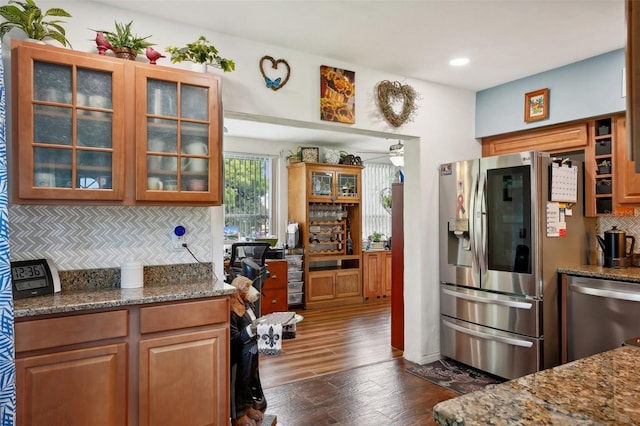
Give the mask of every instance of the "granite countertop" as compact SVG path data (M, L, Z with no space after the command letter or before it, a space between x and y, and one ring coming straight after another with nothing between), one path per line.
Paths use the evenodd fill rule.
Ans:
M50 314L69 313L97 309L104 309L134 305L171 301L175 301L228 295L236 292L236 288L219 280L213 280L203 281L186 284L171 284L147 286L131 289L122 289L118 288L65 291L58 293L17 300L14 301L14 317L19 318Z
M591 265L583 265L585 266L573 267L558 268L558 272L566 274L586 277L619 280L640 283L640 267L612 268L606 268L601 266Z
M497 385L490 385L481 390L439 403L433 408L434 418L440 425L485 425L489 424L522 425L534 424L539 425L623 425L640 424L640 369L640 348L631 346L624 346Z

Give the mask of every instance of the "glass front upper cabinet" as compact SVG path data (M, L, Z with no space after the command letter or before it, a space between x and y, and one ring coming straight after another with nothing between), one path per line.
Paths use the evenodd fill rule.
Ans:
M20 63L20 69L32 70L32 75L20 74L17 113L24 125L18 126L18 160L21 167L31 165L28 174L20 172L19 197L24 198L53 199L63 200L70 199L118 200L123 198L122 138L124 130L116 128L115 123L122 119L122 111L113 103L116 84L122 73L119 67L108 64L107 69L86 66L63 54L52 55L45 50L21 50L17 59Z
M212 190L216 191L218 170L212 170L212 165L220 154L218 148L218 110L210 108L217 95L216 87L211 87L211 80L202 85L178 79L160 79L147 74L144 83L146 94L139 93L145 100L144 129L137 129L144 132L138 139L145 142L139 144L139 156L145 160L138 163L138 173L137 198L141 200L171 200L177 196L182 200L191 200L196 201L210 198Z
M336 171L336 168L341 166L334 167L328 166L311 166L317 170L310 170L310 199L314 201L323 201L327 202L344 201L342 202L356 201L360 199L360 189L359 174L348 171Z

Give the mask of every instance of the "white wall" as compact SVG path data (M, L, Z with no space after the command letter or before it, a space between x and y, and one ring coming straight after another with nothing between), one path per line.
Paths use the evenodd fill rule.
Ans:
M211 39L223 56L234 59L237 65L236 72L222 74L224 110L319 123L319 67L324 64L356 71L356 121L355 128L417 136L405 144L406 165L405 170L405 358L411 361L423 363L439 357L438 253L437 248L438 207L437 164L480 156L481 146L474 138L475 118L475 93L422 81L407 79L402 76L366 68L354 64L243 39L226 36L212 31L177 24L127 12L92 2L60 1L40 1L41 8L56 6L66 9L74 17L68 20L68 36L75 50L95 52L94 33L87 28L113 28L114 19L124 23L134 20L133 31L140 35L152 34L151 41L157 44L156 49L161 50L170 45L181 45L194 40L201 34ZM382 80L400 81L412 85L420 95L418 114L413 121L398 129L387 124L378 111L374 94L375 85ZM258 60L265 55L286 59L292 69L289 83L279 91L266 89L258 67ZM223 224L221 208L213 208L211 218L213 242L213 260L217 266L222 264L222 240L216 239ZM171 65L167 59L159 61L160 65L188 68L188 64ZM348 126L336 123L336 128Z

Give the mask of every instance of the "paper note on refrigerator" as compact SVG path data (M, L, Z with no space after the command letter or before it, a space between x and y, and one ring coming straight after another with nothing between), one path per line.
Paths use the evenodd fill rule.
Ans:
M560 235L561 224L560 219L560 207L559 203L555 202L547 202L546 208L547 230L547 237L559 237Z

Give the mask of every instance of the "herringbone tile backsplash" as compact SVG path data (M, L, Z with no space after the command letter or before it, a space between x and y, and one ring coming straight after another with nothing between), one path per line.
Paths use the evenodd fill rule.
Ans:
M187 229L186 240L190 249L200 261L210 262L212 258L211 246L212 242L210 207L104 206L48 206L10 205L9 210L9 240L12 261L51 257L60 270L70 270L117 267L128 261L138 261L146 265L158 265L191 263L195 261L187 250L173 251L170 238L175 226L182 225Z
M611 216L609 217L603 217L599 218L597 231L598 235L603 236L604 232L611 229L613 226L617 226L618 229L624 231L626 235L635 237L636 242L634 250L635 254L640 252L640 217L636 216Z

